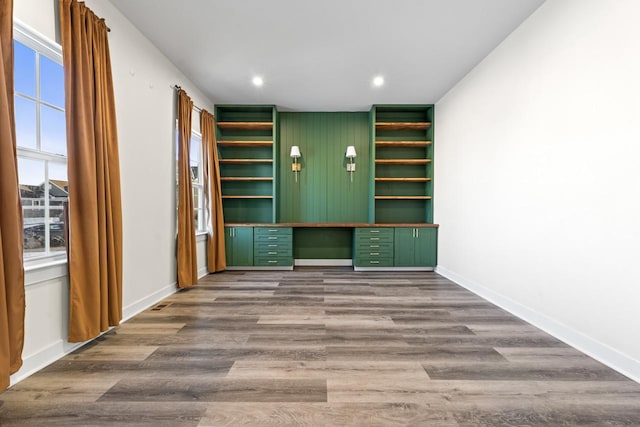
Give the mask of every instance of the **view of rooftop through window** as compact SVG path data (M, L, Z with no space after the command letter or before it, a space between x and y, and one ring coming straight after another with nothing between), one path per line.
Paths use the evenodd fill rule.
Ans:
M14 62L16 135L18 150L18 167L20 191L23 206L24 226L24 250L25 260L65 252L65 224L64 205L68 197L67 167L66 160L66 132L64 102L64 75L60 55L53 54L46 49L39 49L36 40L14 40Z

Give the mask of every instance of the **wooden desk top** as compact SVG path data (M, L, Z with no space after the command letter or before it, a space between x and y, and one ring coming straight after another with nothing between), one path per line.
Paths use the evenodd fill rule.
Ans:
M236 227L282 227L305 228L361 228L394 227L423 228L438 228L440 224L418 223L380 223L376 224L364 223L225 223L225 226Z

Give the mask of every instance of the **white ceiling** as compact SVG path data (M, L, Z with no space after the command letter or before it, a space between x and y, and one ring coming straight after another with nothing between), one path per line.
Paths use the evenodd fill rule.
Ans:
M537 8L545 0L191 0L109 0L188 77L216 103L275 104L282 110L311 111L367 111L373 103L435 103ZM384 87L373 87L372 80L375 75L384 75ZM256 74L263 77L264 85L258 89L250 81Z

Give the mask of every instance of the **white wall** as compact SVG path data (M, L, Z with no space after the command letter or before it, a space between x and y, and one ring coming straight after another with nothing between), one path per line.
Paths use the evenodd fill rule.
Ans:
M109 38L116 103L121 171L124 239L123 294L123 314L126 319L174 292L176 279L175 244L175 94L171 86L178 83L187 91L197 106L213 111L213 104L116 9L108 1L86 0L87 5L106 21L111 30ZM11 378L13 383L51 362L74 347L66 342L68 310L68 282L64 266L57 265L48 269L27 272L25 334L24 367ZM57 0L15 0L14 14L15 18L55 42L57 21L54 10ZM206 274L205 243L199 237L198 246L198 268L201 275ZM194 113L195 122L200 117Z
M438 271L634 378L640 381L640 342L637 331L640 326L640 166L640 25L640 1L565 0L546 2L437 104L436 137L436 222L441 222Z

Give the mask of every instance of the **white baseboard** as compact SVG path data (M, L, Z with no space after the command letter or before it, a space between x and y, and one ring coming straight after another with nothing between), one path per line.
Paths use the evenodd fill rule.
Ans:
M81 343L71 343L61 339L32 354L23 356L23 365L19 371L10 377L10 384L14 385L30 376L75 350L92 341L91 340ZM171 295L177 291L176 284L174 283L157 291L152 294L133 303L123 308L123 317L122 322L124 322L155 304Z
M136 315L166 298L177 292L177 286L175 282L167 286L123 308L123 317L122 322L125 322Z
M352 266L353 264L352 259L294 259L294 266L324 266L328 267L347 266Z
M20 370L10 377L10 384L12 386L51 364L66 355L88 343L89 341L81 343L69 343L63 340L60 340L52 344L31 355L23 356L23 364Z
M593 358L635 381L640 383L640 361L628 356L609 346L535 310L481 285L441 266L437 266L436 272L450 280L535 326Z
M377 272L375 271L386 272L429 272L434 271L434 267L373 267L358 267L354 267L354 271L363 272Z
M200 279L209 274L208 267L207 266L200 268L198 271L198 279Z

